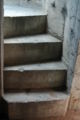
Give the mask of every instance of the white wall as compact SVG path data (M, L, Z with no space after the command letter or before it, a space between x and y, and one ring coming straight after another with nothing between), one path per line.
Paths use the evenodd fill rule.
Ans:
M64 36L64 30L65 18L64 11L63 11L65 7L65 4L66 0L48 0L48 32L62 40L63 40Z

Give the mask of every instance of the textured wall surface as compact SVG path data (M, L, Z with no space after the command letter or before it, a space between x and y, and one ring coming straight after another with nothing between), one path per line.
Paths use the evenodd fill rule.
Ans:
M62 40L64 36L64 31L65 17L65 9L64 11L65 7L66 0L49 0L48 3L48 32L52 34L52 35L57 37L58 38Z
M77 59L75 69L73 81L71 93L71 97L70 102L69 109L78 110L80 110L80 44L79 42L79 46Z
M74 71L74 67L76 59L78 47L78 43L80 35L80 31L79 33L80 29L80 0L67 0L66 5L66 13L65 22L64 37L63 53L63 58L66 64L67 64L68 70L68 75L67 80L68 78L67 83L68 91L70 91L72 82L73 75Z
M70 92L72 81L74 70L75 63L77 55L78 45L78 43L80 35L79 33L80 29L80 0L49 0L48 3L48 32L60 39L64 41L63 46L63 60L66 64L68 68L67 84L68 92Z

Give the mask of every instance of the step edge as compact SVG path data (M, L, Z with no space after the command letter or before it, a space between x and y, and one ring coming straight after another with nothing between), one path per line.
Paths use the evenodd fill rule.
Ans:
M42 13L30 15L19 15L13 16L15 15L4 15L4 19L7 18L17 18L21 17L19 18L28 17L42 17L40 16L45 17L47 17L47 12L43 13Z
M4 44L9 44L10 43L10 44L17 44L18 43L18 44L27 43L28 44L29 43L35 44L35 43L62 43L63 42L55 37L54 37L48 34L41 34L41 35L22 36L22 37L6 38L6 39L4 39ZM44 37L46 37L47 38L47 40L44 40ZM43 41L41 41L41 38L43 38ZM27 39L30 39L30 40L27 40ZM37 40L35 40L36 38ZM30 41L30 40L32 40ZM12 41L14 41L12 42ZM39 37L39 38L38 37ZM50 38L49 38L50 37ZM24 39L25 39L25 40ZM24 40L24 41L23 41Z
M50 62L48 63L42 63L36 64L32 64L28 65L30 64L26 65L22 65L14 66L4 67L4 71L21 71L19 72L28 71L32 71L30 70L35 71L38 70L36 71L40 70L40 71L44 70L42 71L47 70L45 71L50 70L48 71L53 70L67 70L67 66L62 62ZM56 64L60 63L58 64L63 66L58 66L56 67L52 66L54 67L51 66L49 69L49 65L58 65ZM45 65L44 67L42 66ZM47 67L46 68L46 66L47 66ZM25 67L27 68L24 68ZM32 69L32 67L33 67L33 68Z
M18 99L18 98L20 98L19 96L18 98L15 98L19 100L13 100L14 99L10 100L10 97L14 95L18 96L18 95L21 95L21 97L23 97L24 98L24 95L28 97L27 93L6 93L2 96L5 101L9 102L9 103L36 103L36 102L39 103L39 102L52 102L52 101L61 101L61 100L65 100L70 98L70 95L66 93L63 92L53 92L54 94L61 94L57 97L56 96L53 96L53 97L51 96L52 98L45 98L45 99L40 98L40 99L37 99L37 100L29 100L29 99L27 101L23 99L23 100L22 99L20 100L20 99ZM44 95L46 92L45 93L42 93ZM33 94L33 97L35 94ZM28 93L30 95L30 93ZM39 93L37 93L39 95ZM62 97L61 97L62 94ZM32 93L31 93L32 94ZM41 93L40 93L41 94ZM48 93L49 94L49 93ZM60 97L60 98L59 98Z

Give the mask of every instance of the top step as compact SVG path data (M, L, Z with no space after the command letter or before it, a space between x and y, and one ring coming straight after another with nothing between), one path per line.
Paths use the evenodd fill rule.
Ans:
M38 16L42 15L40 16L44 15L43 16L48 14L46 13L48 12L46 12L40 7L35 6L33 5L34 6L30 5L25 6L11 5L5 5L4 8L4 17L18 17L22 16L20 17L25 16ZM16 13L16 11L17 11L17 12Z
M47 25L46 26L47 22L47 15L44 10L43 10L40 8L33 6L28 6L24 7L24 6L13 5L9 6L11 5L5 5L4 8L4 37L6 38L18 36L30 35L39 34L46 33Z
M43 5L44 6L45 3L46 5L46 1L44 0L4 0L4 5L11 5L9 6L13 5L16 6L14 5L20 6L22 6L26 7L24 6L37 7L39 10L39 8L44 9Z

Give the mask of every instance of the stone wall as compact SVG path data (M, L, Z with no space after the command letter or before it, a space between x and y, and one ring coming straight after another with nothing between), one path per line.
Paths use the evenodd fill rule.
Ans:
M77 59L75 67L75 69L73 81L71 93L70 104L69 105L69 109L73 110L71 109L76 110L80 110L80 44L79 42L79 46Z
M63 40L63 60L67 66L68 70L67 80L67 84L68 92L70 93L71 86L72 84L72 80L74 72L74 68L77 55L78 45L78 43L80 35L79 33L80 29L80 0L50 0L46 1L48 2L48 32L54 36L60 39L61 40Z
M54 36L62 40L64 39L64 31L65 17L65 12L64 14L65 10L65 6L66 0L48 0L48 32L50 33Z
M66 9L65 22L64 33L64 37L63 52L63 60L66 64L68 68L67 83L68 92L70 92L71 87L72 83L72 81L74 73L74 68L76 60L78 47L78 44L80 36L80 0L67 0L66 2L66 6L65 11Z

